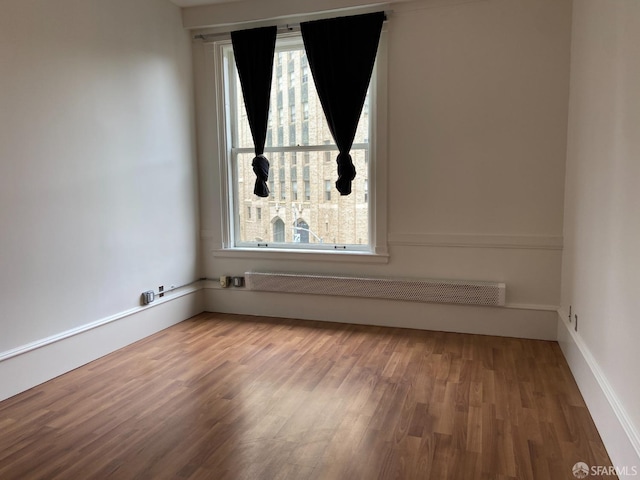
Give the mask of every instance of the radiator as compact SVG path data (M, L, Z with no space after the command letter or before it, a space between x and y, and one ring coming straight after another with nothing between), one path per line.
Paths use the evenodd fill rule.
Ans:
M246 288L256 291L295 293L385 299L409 301L492 306L504 306L505 302L506 287L505 283L472 281L446 280L372 278L302 274L251 272L245 272Z

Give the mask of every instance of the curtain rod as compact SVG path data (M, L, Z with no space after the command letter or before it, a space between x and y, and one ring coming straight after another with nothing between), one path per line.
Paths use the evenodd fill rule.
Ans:
M276 28L277 26L278 33L297 31L300 29L300 24L305 22L292 22L290 23L275 24ZM225 36L229 36L232 30L225 31L212 33L197 34L192 37L195 40L205 40L217 37ZM384 22L386 22L392 12L391 10L384 10ZM339 15L335 17L326 17L329 18L338 18L342 16ZM317 20L322 20L326 18L320 18ZM348 15L341 15L344 16L350 16ZM239 28L240 30L243 28Z

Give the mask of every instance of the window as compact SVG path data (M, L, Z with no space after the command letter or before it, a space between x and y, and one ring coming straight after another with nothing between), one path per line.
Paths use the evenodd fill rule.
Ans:
M326 150L324 153L324 161L326 162L330 162L332 159L333 152L329 150ZM324 145L328 146L332 143L331 142L330 140L324 140Z
M282 168L279 171L279 175L280 195L280 199L282 200L286 200L286 191L285 182L286 184L285 177L285 170L286 169Z
M244 113L245 109L230 42L222 41L215 44L220 61L217 67L218 82L224 86L218 92L225 97L217 102L227 108L223 117L228 150L221 153L225 162L228 188L228 209L225 220L228 229L224 241L224 248L240 247L324 249L336 251L335 246L341 246L340 251L349 250L369 252L378 251L372 240L383 238L380 234L374 235L373 228L377 213L373 209L377 196L367 188L370 170L373 174L378 157L370 151L375 136L371 129L376 110L375 106L367 106L368 115L361 115L351 153L357 172L351 195L337 198L332 192L337 178L335 159L337 150L327 124L308 65L301 36L288 34L277 39L272 87L270 113L273 117L273 132L264 153L271 165L268 183L271 193L271 197L259 200L262 207L256 207L251 222L247 222L249 207L258 203L253 193L254 175L251 164L254 157L252 135ZM256 239L270 236L277 245L262 246ZM298 154L302 154L302 163L297 167ZM377 97L369 93L367 101L372 101ZM370 157L372 161L368 169L365 163Z
M277 171L277 169L273 164L272 166L269 175L268 183L269 183L268 187L270 192L270 196L272 199L275 195L275 175Z
M294 227L293 242L296 243L309 243L310 237L310 231L309 226L303 219L299 219L294 223Z
M293 124L289 126L289 145L296 145L296 124Z
M285 241L285 234L284 230L285 226L283 220L277 217L272 223L273 229L273 241L281 243Z
M325 180L325 200L327 201L331 201L332 182L329 180Z
M252 208L251 206L247 206L247 219L251 219L252 215Z

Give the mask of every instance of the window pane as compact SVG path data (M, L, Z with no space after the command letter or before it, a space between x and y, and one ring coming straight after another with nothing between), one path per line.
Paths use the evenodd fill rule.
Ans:
M267 198L257 197L253 192L255 177L251 164L253 157L253 141L244 110L244 104L236 73L231 74L231 78L236 78L236 87L231 89L230 109L234 112L230 117L237 124L231 125L233 148L249 148L250 152L234 153L231 159L234 171L234 212L229 213L234 222L235 245L262 242L275 242L288 244L367 245L369 240L368 166L365 162L369 155L368 148L353 148L351 153L357 172L350 195L341 197L335 189L337 171L335 159L338 153L323 113L300 40L299 46L288 45L283 53L277 49L270 108L273 119L273 132L269 141L277 151L264 152L271 165L268 183L272 194ZM362 114L353 144L366 144L369 134L369 115ZM235 62L229 61L229 66L235 71ZM302 160L299 168L296 162L300 154ZM249 212L254 213L249 221Z
M307 73L308 81L303 81L305 68L308 71L304 49L300 39L300 46L290 52L292 61L287 61L287 52L277 52L273 73L270 108L271 115L275 115L277 123L274 127L280 127L286 123L285 101L289 108L294 107L296 112L302 112L303 119L309 119L309 145L322 144L325 139L332 138L311 76ZM253 142L246 115L242 93L234 61L231 57L229 64L233 69L233 74L235 78L235 88L231 91L234 95L231 104L237 124L234 146L242 148L253 147ZM368 139L369 123L368 105L364 108L358 127L354 143L363 143ZM273 138L273 142L277 145L285 145L282 130L278 128L278 138ZM292 73L296 76L296 81L290 84L288 89L283 86L286 82L285 77ZM278 69L278 62L294 69L291 73ZM300 121L299 117L294 121Z
M253 194L254 178L251 163L254 155L250 153L238 155L238 169L237 178L247 179L238 183L237 202L237 210L246 213L238 218L236 228L236 240L240 243L246 243L266 241L279 241L295 243L295 221L302 218L307 225L310 244L367 244L369 236L369 221L366 185L366 171L364 167L364 150L353 150L351 154L359 173L353 183L353 193L348 196L342 196L337 193L334 186L337 176L335 163L328 164L324 163L324 152L310 152L308 169L309 173L309 180L303 180L303 185L298 185L298 180L290 177L290 172L296 171L292 166L292 153L284 153L284 162L270 172L270 187L275 176L276 191L269 198L260 198ZM273 229L277 218L283 221L282 231ZM247 217L251 207L256 207L256 213L250 221ZM284 240L274 240L277 233Z

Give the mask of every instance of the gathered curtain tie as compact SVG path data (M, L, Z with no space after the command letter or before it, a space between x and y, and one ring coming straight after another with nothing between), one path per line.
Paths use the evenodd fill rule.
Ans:
M335 184L337 189L341 195L350 195L352 188L352 182L356 176L356 170L351 157L350 153L340 153L337 158L338 179Z
M269 190L267 185L269 172L269 162L264 155L258 155L252 160L252 165L256 178L254 189L254 194L260 197L269 197Z

